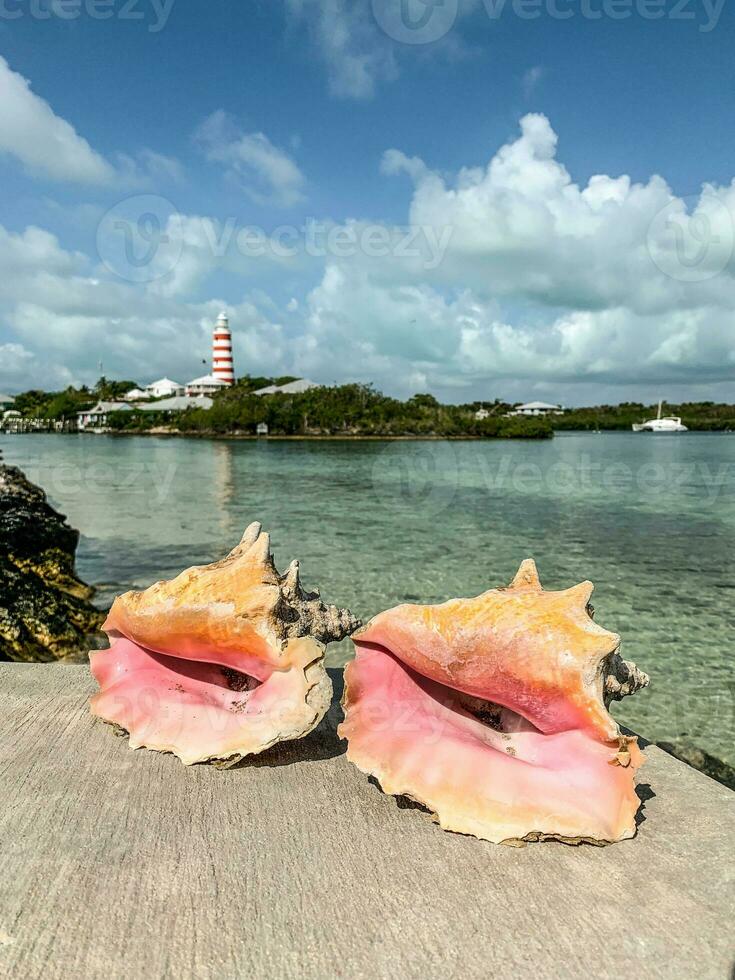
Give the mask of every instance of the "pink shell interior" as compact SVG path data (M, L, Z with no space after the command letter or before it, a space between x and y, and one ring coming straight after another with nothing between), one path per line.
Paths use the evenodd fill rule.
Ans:
M349 707L340 734L349 740L348 755L359 767L376 775L386 792L408 795L432 808L442 826L496 841L538 833L573 839L615 840L634 835L634 815L639 803L632 786L632 769L615 763L617 749L577 728L545 734L524 717L505 707L488 722L467 710L467 700L460 692L422 676L384 647L356 639L357 657L347 668ZM636 745L630 746L633 765L641 757Z
M114 637L110 649L90 654L91 672L101 688L90 700L93 713L128 730L131 748L144 747L174 752L186 763L244 753L250 746L250 751L259 751L273 739L272 733L287 725L297 705L303 706L303 670L278 671L258 658L243 653L235 654L218 653L208 660L193 660L191 654L175 657L147 649L130 639L119 635Z

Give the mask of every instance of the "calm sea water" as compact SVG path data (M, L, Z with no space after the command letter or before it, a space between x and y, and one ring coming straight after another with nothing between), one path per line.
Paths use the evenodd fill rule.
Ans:
M735 520L735 435L562 434L550 442L249 442L82 435L0 436L5 461L20 465L82 534L77 562L81 577L98 586L98 603L107 605L116 593L173 575L186 566L213 560L228 552L249 522L258 518L271 532L278 567L298 556L306 584L365 618L400 601L434 602L508 583L522 558L535 556L545 587L562 588L589 577L595 584L596 621L623 635L623 654L651 674L651 688L613 708L618 719L653 739L685 737L735 764L735 654L733 647ZM330 662L341 663L352 654L347 640L330 651Z

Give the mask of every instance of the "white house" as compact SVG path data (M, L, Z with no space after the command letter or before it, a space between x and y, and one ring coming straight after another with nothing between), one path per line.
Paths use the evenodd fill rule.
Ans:
M138 406L141 411L150 412L175 412L184 411L191 408L199 408L208 409L212 407L213 401L211 398L204 395L191 397L180 396L149 403Z
M15 400L13 396L7 395L9 394L0 393L0 410L10 408L13 404Z
M561 405L545 403L540 401L536 401L518 405L507 415L514 415L537 416L553 414L560 415L564 413L564 409Z
M146 391L136 387L127 392L124 396L124 400L132 402L146 399L151 396Z
M185 386L185 393L188 397L203 395L212 395L230 386L229 382L210 374L192 380Z
M474 416L476 420L482 420L487 419L490 415L489 411L483 407L479 409L475 412Z
M99 401L93 408L77 413L77 426L80 431L87 429L103 428L107 424L109 414L120 411L132 411L132 406L128 403L121 401Z
M165 377L146 386L145 391L149 397L158 398L179 396L185 394L185 390L184 386Z
M286 394L299 394L320 386L315 383L307 379L299 379L282 385L271 385L254 391L253 394L258 395L266 395L279 393Z

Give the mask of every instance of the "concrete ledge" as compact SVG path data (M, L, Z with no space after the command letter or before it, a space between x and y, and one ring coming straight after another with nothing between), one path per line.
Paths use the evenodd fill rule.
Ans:
M515 850L440 831L426 814L384 795L346 761L335 731L338 707L309 739L275 748L242 768L221 772L205 765L185 769L174 757L142 751L134 753L107 726L90 718L85 704L93 685L84 666L0 664L0 975L23 978L320 978L549 978L729 978L732 965L735 794L651 745L639 789L646 804L637 839L605 848L542 843Z

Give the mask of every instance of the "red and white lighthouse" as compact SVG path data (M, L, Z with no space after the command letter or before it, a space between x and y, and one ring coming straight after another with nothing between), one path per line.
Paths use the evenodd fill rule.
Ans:
M213 334L212 375L229 386L234 384L234 372L231 335L226 313L221 312L217 320Z

